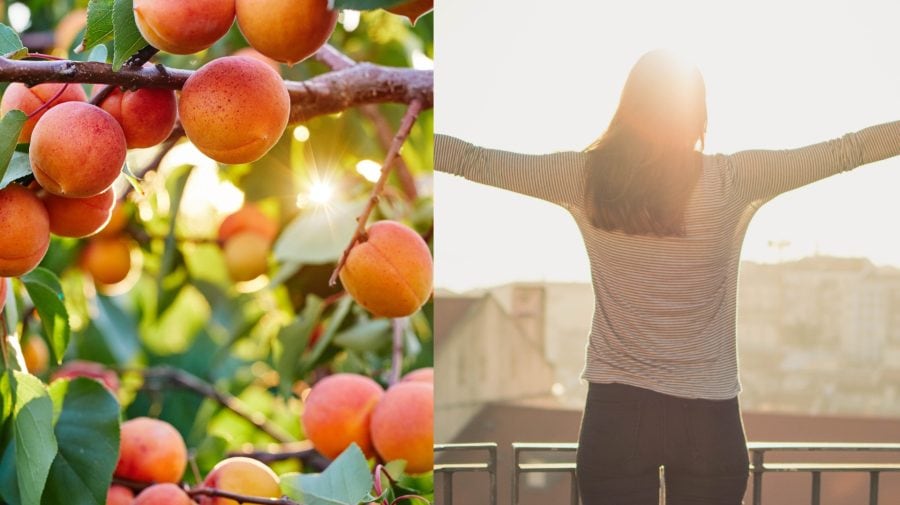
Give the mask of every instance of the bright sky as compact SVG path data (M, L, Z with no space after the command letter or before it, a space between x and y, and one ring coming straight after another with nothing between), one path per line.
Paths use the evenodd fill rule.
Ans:
M675 49L699 65L707 85L709 120L706 152L730 152L756 148L791 148L826 140L870 125L900 119L900 1L772 1L738 2L702 1L453 0L441 2L436 20L436 132L454 135L480 145L528 153L581 150L606 129L628 71L642 53L660 47ZM589 281L588 263L578 230L566 212L549 204L442 174L435 175L436 286L458 291L522 280ZM791 259L816 253L868 257L878 264L900 265L900 158L895 158L821 181L777 198L758 211L744 243L743 259L762 261ZM770 246L770 241L789 241L780 251Z

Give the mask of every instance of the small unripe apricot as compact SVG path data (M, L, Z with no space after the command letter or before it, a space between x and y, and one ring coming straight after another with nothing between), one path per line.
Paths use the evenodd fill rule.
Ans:
M211 158L222 163L250 163L262 157L274 146L284 131L290 114L290 99L285 85L280 76L266 64L252 58L231 56L216 59L203 66L188 78L182 90L179 105L179 115L187 136L198 149Z
M123 422L121 426L120 447L120 456L114 475L118 477L144 482L167 483L176 483L180 481L187 464L187 451L185 443L179 432L167 422L145 417L140 417Z
M53 98L63 86L67 86L60 96L54 100L50 106L32 117L26 120L18 139L18 143L30 143L33 130L38 122L48 110L62 103L73 101L83 102L87 100L86 94L81 86L77 84L47 83L39 84L29 88L21 83L11 83L6 89L0 102L0 116L4 115L11 110L16 109L23 111L27 116Z
M435 370L431 367L414 370L406 374L401 380L403 382L423 382L433 384L434 371Z
M149 487L140 492L133 502L128 502L134 505L196 505L194 501L177 485L170 483L164 483L162 484L156 484Z
M59 236L80 238L92 235L105 227L110 220L115 201L115 194L111 187L98 195L86 198L67 198L48 193L44 194L42 199L47 210L50 222L50 231Z
M142 88L137 90L124 92L120 89L115 89L99 106L113 116L122 127L128 148L143 148L155 146L168 138L174 128L177 110L175 92L171 90L152 88ZM95 86L94 96L107 86Z
M152 45L160 50L174 54L191 54L208 48L225 35L233 23L235 16L234 0L134 0L133 5L137 27L145 39Z
M373 443L378 454L387 462L400 459L407 461L405 472L412 474L422 473L433 470L433 386L428 383L412 381L398 383L389 388L372 413L371 429Z
M23 357L27 368L30 373L37 375L46 371L49 363L49 350L43 339L37 336L32 335L22 346Z
M239 233L250 232L258 234L270 242L273 242L278 233L278 228L276 223L267 215L260 210L259 207L251 203L247 203L242 208L224 218L218 229L218 240L220 244L224 244L233 236Z
M433 263L427 243L411 228L394 221L379 221L369 227L366 240L353 247L340 274L342 284L356 301L376 316L387 317L406 317L417 311L429 298L432 288Z
M46 191L61 196L84 198L99 194L111 186L122 170L127 150L124 133L118 123L110 114L91 104L80 102L67 102L52 108L45 113L34 129L30 147L31 166L37 181Z
M412 0L387 9L389 12L407 17L414 25L420 17L434 9L434 0Z
M219 462L210 472L204 481L204 486L241 495L268 498L278 498L282 496L278 476L267 466L256 460L244 457L232 457ZM199 501L200 505L239 505L236 501L220 497L200 496Z
M98 238L89 241L82 251L79 264L83 270L90 274L94 281L102 285L112 285L123 281L129 274L132 264L131 241L123 237L114 237L112 238Z
M318 452L327 457L333 459L340 455L354 441L368 458L374 454L370 432L370 420L372 411L384 394L382 387L371 378L355 374L341 373L326 377L313 386L306 400L302 417L302 424L307 437L313 444Z
M236 0L236 14L239 27L247 41L262 54L282 63L293 64L303 60L314 54L330 37L336 25L338 17L338 11L329 9L327 0Z
M59 379L72 379L78 377L83 377L93 379L102 383L114 396L118 394L119 384L118 377L115 372L109 369L105 368L102 364L88 361L74 360L65 363L51 375L51 381Z
M268 255L271 243L261 236L251 232L244 232L233 236L225 243L224 250L225 261L229 274L234 281L241 282L252 280L268 271Z
M105 505L133 505L134 495L132 491L128 488L123 486L113 484L115 485L110 486L107 496Z
M41 261L49 248L50 232L49 216L46 209L36 195L29 190L16 184L11 184L0 191L0 277L13 277L20 276L34 269Z

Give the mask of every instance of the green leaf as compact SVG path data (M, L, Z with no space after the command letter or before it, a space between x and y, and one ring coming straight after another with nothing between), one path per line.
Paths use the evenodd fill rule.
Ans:
M96 309L91 324L106 344L106 348L117 364L124 365L132 363L135 357L140 350L140 341L137 329L138 323L133 316L121 308L114 299L99 294L96 298Z
M57 441L53 432L53 404L44 385L34 376L20 372L12 372L12 383L14 392L13 425L15 444L14 455L18 489L23 504L35 504L39 503L53 461L57 453Z
M344 297L339 303L331 317L328 326L319 338L308 356L301 360L296 373L297 377L305 376L317 363L323 354L325 350L331 343L338 329L349 311L352 304L352 298L348 297Z
M353 235L357 225L356 219L362 212L366 204L365 200L355 202L337 203L326 208L318 207L302 213L285 227L274 247L274 256L279 263L321 264L337 261Z
M297 364L306 348L313 330L316 326L323 309L322 299L311 295L306 298L306 305L302 313L292 322L280 330L277 337L282 347L276 368L280 376L281 393L288 394L294 381Z
M0 56L11 59L19 59L27 55L27 50L23 45L19 35L10 27L4 24L0 23Z
M410 0L329 0L329 4L332 9L372 10L390 7L404 3Z
M119 456L119 404L110 392L98 382L83 378L77 378L70 381L64 380L55 381L50 387L50 396L53 401L55 413L58 418L54 430L59 447L58 453L53 461L41 504L48 505L71 503L90 505L105 505L107 491Z
M57 364L61 362L69 343L70 335L70 329L67 310L64 303L62 287L58 278L49 270L39 267L21 277L21 279L38 312L45 335Z
M32 173L32 171L29 158L27 154L19 152L13 152L11 160L8 165L4 175L0 179L0 190L14 181Z
M20 133L27 119L25 113L20 110L10 110L0 121L0 179L3 179L13 157Z
M374 483L367 461L357 444L353 443L340 455L320 474L287 474L282 476L281 482L282 490L289 498L307 505L357 505L364 500L372 488Z
M81 52L92 48L113 38L114 31L113 26L113 10L114 0L90 0L88 5L87 22L83 42L76 52Z
M169 219L169 229L166 237L157 280L158 291L156 312L157 316L163 313L175 300L179 291L183 285L181 281L173 283L167 282L167 278L175 271L178 257L176 230L177 218L186 184L194 167L193 165L186 164L175 168L170 174L166 183L166 188L171 201L171 209Z
M117 71L121 68L125 61L137 52L149 44L141 35L136 25L132 0L115 0L112 17L113 23L114 38L113 63L113 70Z
M334 343L339 346L348 349L358 351L374 351L390 344L391 340L391 320L382 318L355 325L349 329L336 335L334 339Z

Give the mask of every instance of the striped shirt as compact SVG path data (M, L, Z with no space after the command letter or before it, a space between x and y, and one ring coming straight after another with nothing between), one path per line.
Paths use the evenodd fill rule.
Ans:
M685 208L685 235L681 237L644 236L605 231L591 224L585 203L586 153L565 152L543 155L527 155L478 147L451 136L435 134L435 169L558 204L571 212L582 234L590 264L595 304L583 378L591 382L627 384L685 398L730 399L740 392L736 346L736 305L739 261L744 234L757 208L777 195L852 168L900 154L900 121L874 126L837 139L793 150L751 150L728 155L703 155L702 172Z

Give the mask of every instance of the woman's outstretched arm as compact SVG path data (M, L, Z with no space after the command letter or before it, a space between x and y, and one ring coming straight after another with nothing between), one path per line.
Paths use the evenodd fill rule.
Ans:
M478 147L457 138L435 133L434 140L434 170L458 175L470 180L542 199L568 208L583 201L585 178L584 172L586 155L580 152L564 152L542 155L528 155Z
M737 197L749 202L766 201L780 194L824 178L865 164L900 155L900 120L871 127L828 141L796 149L784 150L753 150L738 152L728 157L734 191Z

